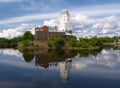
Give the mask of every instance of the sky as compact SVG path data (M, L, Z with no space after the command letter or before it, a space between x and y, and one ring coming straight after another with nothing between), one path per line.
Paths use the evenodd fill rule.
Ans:
M60 14L62 10L66 9L70 12L72 25L73 29L73 34L79 37L94 36L102 37L106 36L110 37L115 36L119 36L120 34L120 0L0 0L0 37L11 38L23 35L24 32L30 30L34 35L34 28L38 26L48 25L50 26L54 26L59 25L59 20Z

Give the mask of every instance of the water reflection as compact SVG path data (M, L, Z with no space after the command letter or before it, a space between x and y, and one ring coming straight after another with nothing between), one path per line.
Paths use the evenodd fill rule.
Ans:
M70 76L70 70L72 67L72 59L76 58L76 57L80 58L81 57L88 57L90 55L97 56L98 53L102 51L101 50L95 51L96 50L90 51L79 51L71 50L73 51L65 50L44 50L40 51L42 50L38 50L32 51L24 50L23 52L23 56L25 61L28 62L32 61L33 57L35 57L35 66L40 67L47 69L51 67L55 67L59 68L60 76L61 80L66 83L69 80Z
M72 60L70 59L68 59L64 61L59 63L60 75L60 76L63 81L63 82L67 82L69 80L70 70L72 67Z
M69 54L70 52L62 50L59 50L58 53L55 49L55 51L47 50L49 51L35 51L35 55L36 53L35 58L35 65L38 66L45 68L54 67L58 67L60 70L60 78L64 81L62 82L67 82L69 78L70 70L72 66L72 59L70 58L68 60L68 57L72 57L74 56L72 55L69 56Z
M13 56L19 57L22 58L22 53L18 50L10 48L8 49L0 49L0 54L8 55Z
M0 50L0 63L5 64L11 63L12 64L8 65L8 70L10 66L13 70L13 66L19 65L19 68L16 69L16 66L14 71L15 72L11 73L15 75L11 77L14 77L8 80L16 79L14 76L18 75L21 77L17 78L17 79L21 80L24 84L24 81L27 79L31 79L26 81L31 84L32 83L35 85L43 85L44 83L44 86L48 85L47 88L56 88L56 86L53 87L51 84L52 83L51 78L53 81L54 79L53 84L56 83L57 86L60 86L60 88L76 88L75 85L79 86L78 87L78 88L83 87L81 88L86 88L90 87L95 88L94 86L98 87L96 88L101 88L96 85L100 85L100 83L103 85L110 85L114 84L118 85L120 84L115 84L120 81L119 73L120 75L120 69L119 71L120 65L120 50L116 50L112 48L110 49L97 50L89 51L79 51L71 50L73 51L65 50L36 50L30 51L26 50L19 52L18 50L8 49ZM9 58L12 56L11 59L12 60L5 58L1 57L4 55ZM113 88L115 87L107 86L109 88ZM62 86L65 85L61 83L66 83L66 86ZM84 85L82 84L86 84L85 83L89 85L90 86ZM6 71L4 72L7 72L7 74L10 70ZM3 65L0 64L2 67ZM3 70L0 72L5 71ZM32 87L35 88L35 87L36 86ZM5 76L4 79L5 81ZM36 87L39 88L38 86ZM14 57L14 61L13 59ZM28 69L29 67L29 71Z

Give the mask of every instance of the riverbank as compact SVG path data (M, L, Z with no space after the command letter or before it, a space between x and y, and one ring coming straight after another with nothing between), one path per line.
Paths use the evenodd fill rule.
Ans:
M107 44L107 43L111 45L110 43L116 41L118 41L119 37L111 37L113 38L105 37L99 38L95 37L88 39L90 38L79 38L79 39L74 36L70 38L64 37L66 38L59 37L55 37L48 39L44 39L36 37L29 32L25 32L23 36L11 39L7 39L3 38L0 39L0 44L2 44L1 48L3 47L4 49L4 46L10 48L8 47L15 48L13 47L20 49L18 50L22 49L37 50L52 49L61 49L76 50L94 50L102 48L105 45L103 44ZM17 45L12 45L12 44L16 44ZM9 45L6 45L7 44Z
M17 48L20 50L25 50L23 49L34 50L50 50L48 49L54 50L58 49L69 50L98 50L103 48L101 47L96 47L90 48L86 48L72 47L59 47L61 48L52 47L38 46L34 46L30 47L32 46L28 47L24 47L22 46Z
M18 44L16 43L2 43L1 45L0 43L0 48L17 48Z

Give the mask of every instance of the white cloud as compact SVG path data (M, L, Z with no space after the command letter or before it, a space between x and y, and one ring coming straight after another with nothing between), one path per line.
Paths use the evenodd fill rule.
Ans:
M94 36L97 35L99 37L109 36L110 37L118 35L120 35L120 20L119 22L120 17L118 16L111 16L98 18L90 17L80 14L76 14L78 15L72 16L72 20L71 18L72 22L73 28L73 34L80 37ZM59 27L59 20L57 19L52 19L50 20L45 20L43 24L44 25L54 26L58 25Z
M119 22L120 17L118 16L111 16L100 18L93 18L78 14L79 15L77 15L72 18L73 22L73 33L78 36L82 37L83 35L83 37L87 36L96 35L100 37L105 36L109 36L109 37L113 36L120 35L120 29L119 24L120 20Z
M84 15L78 14L72 17L73 33L73 34L80 37L93 36L97 35L99 37L109 36L109 37L113 36L120 35L120 20L119 22L120 17L118 16L111 16L100 18L95 18L86 16ZM29 24L21 24L20 26L13 29L6 29L1 31L0 33L0 37L11 38L23 35L24 32L30 30L31 30L31 31L34 35L35 33L34 29L35 25ZM58 25L59 27L59 19L53 19L49 20L45 20L43 23L43 25L55 26Z
M59 20L55 19L50 19L52 20L45 20L43 24L44 25L51 26L52 27L60 25L59 24Z
M20 2L24 0L0 0L0 2L5 2L3 3L10 2Z
M101 5L95 6L81 7L77 7L78 9L75 8L71 9L70 13L71 13L72 16L75 16L77 14L82 14L85 16L81 16L81 20L86 18L87 20L86 16L101 16L110 15L114 15L112 14L116 15L120 14L120 9L118 8L120 5L120 4L110 4L106 5ZM22 16L15 17L7 19L0 20L0 24L9 24L19 22L33 21L47 19L53 19L57 17L58 19L60 11L59 12L57 11L54 12L46 13L44 13L40 14L42 13L36 14L30 14ZM31 6L32 7L26 7L22 6L21 9L22 7L25 11L25 9L32 10L39 8L35 6L34 2L30 2L32 3ZM41 8L44 10L50 9L50 7L43 7L45 8ZM42 7L43 6L45 5L41 3ZM11 0L12 1L18 1L16 0ZM112 19L114 18L109 18L109 20ZM8 0L4 0L7 1L10 1ZM3 0L1 0L1 1L5 1ZM78 17L74 18L77 19L77 18ZM20 1L22 0L17 0Z
M89 36L93 35L92 36L96 35L100 37L105 36L111 36L109 37L116 35L120 35L120 16L114 15L110 15L112 14L116 14L116 11L119 15L120 13L120 12L117 6L120 4L111 4L109 5L95 6L91 7L87 7L71 11L70 11L72 15L71 18L72 18L73 32L76 36L84 36L82 37ZM59 27L59 13L61 12L52 12L54 13L37 14L31 15L31 14L24 16L16 17L8 19L0 20L0 24L3 25L16 23L29 21L42 20L46 19L45 20L43 23L43 25L55 26L58 25ZM16 29L6 29L0 32L0 37L5 37L9 38L10 35L10 38L22 35L23 32L19 32L18 27L14 28ZM109 16L99 17L93 17L96 16L102 16L106 14L107 14L108 12ZM30 30L32 31L33 34L34 32L34 30ZM21 26L23 27L22 24ZM30 27L26 28L27 29Z
M71 12L73 15L76 14L83 14L89 16L105 16L105 15L109 16L114 14L115 15L120 14L120 7L119 9L120 4L119 3L117 4L108 4L102 5L98 5L94 6L96 5L83 7L79 7L75 8L77 7L73 8L73 11Z
M47 13L45 14L41 14L29 15L17 17L12 18L8 19L1 20L0 23L1 24L3 25L6 24L14 23L19 22L23 22L36 20L40 20L47 19L54 18L58 17L58 14L54 13Z
M21 25L15 28L11 29L5 29L0 32L0 37L8 38L12 38L16 37L21 36L23 35L25 31L32 31L33 34L35 32L33 32L35 25L29 24L21 24Z

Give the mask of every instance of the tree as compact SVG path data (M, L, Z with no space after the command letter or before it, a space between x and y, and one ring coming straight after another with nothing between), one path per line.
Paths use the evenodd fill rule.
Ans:
M33 54L29 54L29 51L25 49L24 51L23 49L23 57L26 62L31 62L33 60L34 56Z
M56 38L53 39L53 43L56 48L60 48L65 45L63 44L65 43L63 38L54 37Z
M76 47L77 45L77 41L76 37L72 37L74 38L70 39L69 43L72 47Z
M5 38L0 38L0 43L9 43L9 40Z
M28 47L29 45L29 44L28 40L24 40L26 41L23 41L23 47Z
M33 34L29 31L25 32L23 36L23 40L33 40L34 39L34 35L31 35Z

